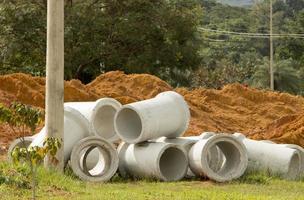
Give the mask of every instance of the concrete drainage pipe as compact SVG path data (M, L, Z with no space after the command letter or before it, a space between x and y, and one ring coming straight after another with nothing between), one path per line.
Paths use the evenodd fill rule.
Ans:
M106 140L111 142L115 142L119 140L119 138L114 129L114 117L117 111L120 109L121 105L117 100L110 98L104 98L100 99L95 102L71 102L65 103L65 106L71 107L77 110L86 117L89 122L89 127L91 131L102 138L106 139Z
M208 152L207 157L208 164L211 169L216 172L219 171L224 164L225 162L225 158L222 152L218 146L214 145L216 146L211 147ZM213 132L203 132L202 134L198 136L194 136L186 137L186 138L199 140L203 139L207 139L215 135L217 133ZM190 173L186 174L190 177L192 177L196 175L193 173Z
M197 138L193 138L189 137L185 138L180 137L178 138L169 139L165 137L162 137L158 139L155 141L160 142L168 143L172 144L179 145L186 151L187 154L187 156L190 149L198 140ZM194 175L190 168L188 167L186 175L186 177L194 177Z
M192 146L202 138L197 136L196 136L193 136L189 137L182 137L171 139L165 137L161 137L155 141L169 143L179 145L183 147L188 155L189 152ZM223 159L222 152L215 146L213 146L208 153L207 158L210 168L214 170L214 171L218 171L221 167L223 163ZM195 175L188 166L188 170L186 176L188 178L194 177Z
M119 161L117 152L115 148L112 144L101 138L97 136L90 136L79 141L74 147L71 154L71 167L76 176L85 181L96 182L104 182L109 180L113 177L117 170ZM97 150L99 154L98 161L96 165L92 170L88 169L86 160L92 151L93 150Z
M205 139L199 141L192 146L188 155L189 157L189 164L191 169L195 175L200 176L206 176L209 178L218 182L223 182L232 180L238 178L243 174L247 167L248 159L247 155L246 150L243 144L231 135L225 134L218 134ZM225 157L225 161L217 172L210 167L210 160L208 161L208 154L211 148L214 148L216 145L221 151ZM211 159L215 156L211 155L209 159Z
M155 178L164 181L177 181L182 179L185 175L187 171L188 165L188 161L187 156L185 150L181 146L177 145L159 142L147 142L136 144L128 144L123 142L119 145L118 149L119 159L119 171L122 176L125 177L129 176L139 178Z
M171 138L179 137L184 133L188 126L190 118L190 114L188 106L186 102L182 96L177 93L172 91L169 91L158 94L155 98L150 99L125 105L117 112L114 121L114 126L117 133L124 142L131 143L137 143L164 136Z
M248 166L248 171L268 171L274 175L280 175L284 178L289 179L294 179L299 177L301 168L300 163L300 154L298 150L287 148L284 146L273 143L270 143L253 140L247 138L243 135L239 133L233 134L240 139L246 147L248 154L249 161Z
M92 135L92 134L89 130L89 123L88 121L81 113L74 109L70 107L65 107L64 110L64 159L65 163L67 163L70 157L70 155L75 144L80 140L88 136ZM43 128L44 131L42 131L38 134L37 135L30 145L31 146L38 146L42 147L43 143L46 138L46 132Z
M304 176L304 149L300 146L293 144L279 144L288 148L290 148L298 151L300 156L299 159L300 157L300 169L299 176L302 177Z

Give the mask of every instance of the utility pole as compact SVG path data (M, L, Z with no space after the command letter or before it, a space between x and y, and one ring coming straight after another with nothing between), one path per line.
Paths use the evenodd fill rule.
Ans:
M270 28L269 34L270 32L269 36L270 48L270 60L269 65L270 81L270 89L273 90L274 90L274 79L273 62L273 13L272 4L272 0L270 0L270 20L269 27L270 25L269 29Z
M64 166L63 142L64 126L64 110L63 106L64 100L64 0L47 0L47 45L46 68L46 125L47 137L52 137L60 139L62 146L57 152L56 159L59 161L55 164L50 157L46 157L45 162L45 166L48 168L54 168L59 171L63 172Z

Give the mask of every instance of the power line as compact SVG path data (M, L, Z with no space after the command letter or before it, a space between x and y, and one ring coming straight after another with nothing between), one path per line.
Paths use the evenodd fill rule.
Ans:
M275 34L265 33L257 33L239 32L235 32L231 31L223 30L207 29L207 28L200 27L199 30L205 32L211 32L219 34L231 35L238 36L246 37L261 38L269 38L270 36L278 38L281 37L285 37L300 38L304 38L304 34L294 33Z

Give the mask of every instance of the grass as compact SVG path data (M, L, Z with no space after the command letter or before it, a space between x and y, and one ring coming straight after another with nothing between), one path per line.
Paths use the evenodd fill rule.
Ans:
M223 184L215 183L208 181L201 181L197 180L174 182L169 183L146 180L136 181L128 180L124 180L118 176L114 177L112 181L107 183L88 183L81 181L69 173L64 175L54 172L47 171L42 168L38 170L39 183L38 190L38 199L90 199L106 200L115 199L132 200L141 199L154 200L158 199L163 200L169 199L184 200L188 199L195 200L213 200L225 199L230 200L235 199L239 200L244 199L244 200L271 199L275 200L286 199L304 199L304 181L291 181L281 180L275 177L270 177L260 174L249 174L244 176L238 180ZM10 200L17 199L30 199L31 195L31 190L20 185L20 173L24 178L24 182L28 182L28 178L24 173L26 171L18 169L16 171L12 166L2 162L0 165L0 199ZM5 183L6 178L5 176L6 172L19 178L16 183L12 180Z

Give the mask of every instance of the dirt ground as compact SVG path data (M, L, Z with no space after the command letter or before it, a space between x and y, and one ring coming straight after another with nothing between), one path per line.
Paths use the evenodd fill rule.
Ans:
M243 133L249 137L256 139L268 139L280 143L292 143L300 145L304 147L304 98L299 96L294 96L289 94L262 90L252 88L239 84L233 84L227 85L219 90L199 88L192 90L185 88L173 88L168 84L162 80L154 76L146 74L133 74L127 75L120 71L113 71L101 75L89 84L85 85L77 80L65 81L65 101L92 101L104 97L112 97L124 104L151 98L164 91L174 90L184 96L191 110L191 120L189 128L184 135L197 135L204 131L209 131L230 133L239 132ZM7 105L14 101L17 101L39 107L44 109L45 99L45 78L36 77L21 73L0 76L0 102ZM10 142L18 136L11 133L7 126L0 125L0 142L1 152L5 152Z

